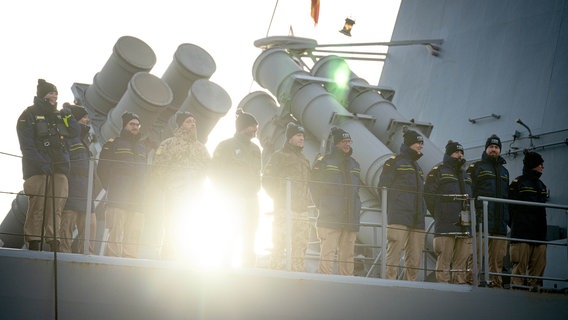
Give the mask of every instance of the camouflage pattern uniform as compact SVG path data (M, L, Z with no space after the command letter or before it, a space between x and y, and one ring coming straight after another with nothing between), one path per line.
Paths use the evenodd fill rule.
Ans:
M163 192L165 204L162 208L166 208L164 213L165 223L165 237L162 252L162 257L167 258L171 258L174 250L174 243L175 236L172 229L177 223L177 216L182 204L191 204L201 197L200 195L206 175L206 171L211 158L204 144L197 140L196 128L188 129L180 126L175 132L173 137L168 138L161 143L157 150L154 159L154 163L153 178L160 190Z
M291 233L290 237L291 245L292 271L304 271L304 259L309 237L309 225L307 207L309 200L308 184L310 171L310 164L308 159L301 153L302 149L286 142L284 147L273 154L264 169L263 181L263 187L272 198L274 202L273 245L271 268L276 269L282 269L288 240L288 227L286 215L287 203L287 180L291 180Z

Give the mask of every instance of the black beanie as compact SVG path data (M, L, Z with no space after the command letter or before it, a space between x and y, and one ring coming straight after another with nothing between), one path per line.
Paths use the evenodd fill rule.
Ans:
M423 136L416 132L412 130L408 130L404 133L403 138L404 136L404 143L406 146L410 146L414 144L415 143L424 142Z
M140 121L140 119L138 115L130 112L124 112L122 116L122 120L123 128L126 127L126 126L131 120L136 119L139 121Z
M304 128L301 126L300 126L293 122L291 122L287 124L286 132L286 136L287 140L288 140L295 135L300 133L304 134L305 132Z
M87 111L84 107L76 105L73 105L67 102L63 104L63 108L65 108L69 109L71 113L76 120L79 120L89 113Z
M500 138L497 135L493 134L486 140L485 148L486 150L488 146L492 145L496 145L501 149L502 146Z
M37 90L36 95L37 97L42 99L50 92L57 92L57 90L56 86L52 84L47 82L43 79L38 79Z
M345 139L351 139L351 137L349 133L342 129L341 128L333 127L331 130L331 132L333 140L334 145L336 145L340 142Z
M454 152L458 151L462 151L462 153L464 152L464 148L463 147L459 142L454 142L456 141L449 140L445 148L446 152L445 150L446 155L451 156Z
M175 120L178 127L180 127L187 118L191 117L196 118L189 112L177 112L176 115Z
M256 119L252 114L242 111L242 109L238 109L236 115L237 113L236 124L236 131L239 132L247 128L248 127L258 125L258 121Z
M542 157L539 153L535 152L531 152L526 150L524 152L524 156L523 163L525 168L530 169L536 168L538 166L544 163L544 161Z

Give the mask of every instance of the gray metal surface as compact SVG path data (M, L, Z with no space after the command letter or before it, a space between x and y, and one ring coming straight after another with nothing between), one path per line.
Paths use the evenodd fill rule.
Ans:
M550 202L568 203L568 172L565 167L568 162L568 147L563 143L568 137L568 56L568 2L560 0L532 1L528 0L435 1L403 0L391 40L443 38L439 57L433 56L422 46L394 47L389 48L379 85L395 88L394 104L403 116L434 124L430 139L442 148L449 139L460 141L466 149L466 159L471 160L480 158L486 138L494 133L501 137L503 144L502 151L512 178L521 174L522 149L531 147L528 130L517 123L515 119L522 119L539 139L532 139L533 147L545 158L545 169L542 179L551 191ZM513 142L515 131L521 136ZM474 124L468 119L479 119Z
M0 248L0 308L4 319L53 319L57 307L59 319L277 319L373 319L377 318L402 319L464 319L566 319L568 315L566 295L504 290L445 284L374 279L357 277L287 272L261 269L203 270L172 262L62 254L57 254L57 301L54 297L54 261L52 253Z

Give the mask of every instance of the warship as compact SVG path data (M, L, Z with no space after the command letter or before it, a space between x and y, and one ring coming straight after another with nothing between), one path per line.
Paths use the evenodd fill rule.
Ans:
M255 116L259 123L258 138L266 158L284 142L286 124L293 117L306 128L304 154L312 160L325 151L330 128L336 126L348 131L354 140L353 155L361 164L362 227L358 237L357 276L319 275L311 267L318 259L318 243L310 245L305 273L263 268L205 268L180 261L158 260L148 238L142 242L148 246L139 259L25 250L21 232L27 201L24 194L18 195L0 228L0 237L5 245L0 250L0 311L5 319L354 319L358 318L425 319L568 318L568 185L568 172L563 168L568 161L568 3L562 0L440 1L402 0L391 41L371 43L321 44L315 39L292 36L270 36L253 42L260 52L251 68L255 82L264 89L248 93L237 106ZM550 192L547 204L548 226L547 264L541 288L494 289L483 285L488 274L482 266L472 285L441 284L433 280L436 258L431 248L435 222L427 216L426 240L419 281L383 280L386 237L386 201L381 201L387 191L376 188L384 162L398 151L407 127L424 135L424 155L418 162L426 173L443 159L442 147L450 138L463 144L468 162L480 159L486 138L494 133L502 138L502 154L512 178L522 173L522 152L526 149L539 152L544 157L546 169L542 178ZM169 67L160 78L150 73L157 57L143 40L130 36L119 37L106 64L93 78L93 84L75 83L72 88L77 103L88 108L94 140L91 175L102 144L120 131L120 115L125 111L137 113L146 125L142 134L149 141L159 141L171 135L174 127L172 116L179 111L192 111L199 123L198 137L202 142L231 108L231 100L223 88L209 79L216 69L214 58L197 44L180 44ZM366 48L377 49L384 65L378 84L370 83L351 70L348 63L369 54ZM104 223L99 223L96 234L86 236L96 239L98 251L104 244ZM105 194L93 183L95 189L92 210L96 211Z

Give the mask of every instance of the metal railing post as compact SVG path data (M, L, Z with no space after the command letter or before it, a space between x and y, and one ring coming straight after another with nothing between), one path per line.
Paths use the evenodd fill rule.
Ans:
M473 284L474 288L478 286L479 282L478 275L479 277L478 263L477 240L476 223L477 225L476 216L475 203L475 199L471 198L470 201L471 224L472 230L472 266Z
M382 231L382 240L381 238L382 243L380 252L381 256L380 278L384 278L386 274L386 257L387 235L386 236L387 228L387 187L382 187L381 194L381 203L382 221L381 225Z
M523 239L498 236L490 236L488 230L488 202L519 205L525 206L538 207L552 208L564 210L566 218L566 224L568 228L568 205L564 205L548 203L544 203L524 201L509 199L495 198L483 196L480 196L476 199L483 202L483 217L484 223L482 236L485 240L481 243L485 246L484 251L485 262L483 265L484 270L480 271L484 273L484 281L488 283L489 275L492 274L499 276L512 276L522 278L530 279L553 280L557 281L568 282L568 278L541 277L518 274L513 275L508 273L496 272L489 272L488 261L488 242L490 238L501 239L509 241L519 241L524 242L560 246L566 247L566 253L568 259L568 242L564 241L563 243L555 243L552 241L544 241Z
M287 238L286 267L288 271L291 271L292 261L292 222L291 213L292 215L291 204L291 182L289 178L286 181L286 216Z
M90 241L92 236L94 236L90 234L91 225L92 203L92 199L94 180L94 172L95 160L91 157L89 160L88 187L87 185L87 200L85 216L85 236L83 248L83 254L90 254Z
M489 284L489 265L488 256L489 258L488 245L489 240L488 238L489 234L488 229L488 201L483 199L483 232L482 236L483 240L483 262L484 280L485 284Z

